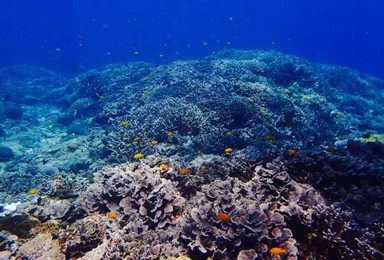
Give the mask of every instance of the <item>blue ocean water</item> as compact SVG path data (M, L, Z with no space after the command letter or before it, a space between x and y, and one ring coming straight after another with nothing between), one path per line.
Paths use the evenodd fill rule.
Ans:
M42 66L68 75L107 64L142 60L157 63L166 63L174 60L199 58L224 49L253 49L276 50L306 58L314 62L328 63L350 67L379 77L384 78L384 3L378 0L356 1L341 0L337 1L273 0L212 1L206 0L160 0L156 1L146 0L135 2L122 0L108 1L99 0L37 1L1 0L0 5L0 67L16 64L29 64Z

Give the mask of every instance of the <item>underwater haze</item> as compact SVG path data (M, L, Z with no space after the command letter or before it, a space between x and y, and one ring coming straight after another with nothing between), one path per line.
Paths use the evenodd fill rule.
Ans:
M63 260L281 260L360 259L375 260L384 258L384 69L384 5L382 1L255 0L221 1L164 0L148 1L96 0L38 1L0 0L0 259Z
M334 1L276 0L269 1L263 0L221 1L161 0L157 1L145 0L136 2L120 0L112 1L78 1L74 0L62 1L35 1L3 0L0 4L0 67L16 64L34 64L66 74L72 74L110 63L120 63L141 60L157 63L166 63L174 60L200 58L224 49L257 49L282 51L318 62L347 66L379 77L384 78L384 2L377 0Z

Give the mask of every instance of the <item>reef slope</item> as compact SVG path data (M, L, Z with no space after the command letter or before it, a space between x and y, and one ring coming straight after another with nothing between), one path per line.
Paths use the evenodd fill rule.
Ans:
M6 68L0 71L0 164L0 258L9 259L27 258L34 259L166 259L208 259L298 259L302 258L349 259L379 259L384 253L384 152L383 81L346 68L312 63L296 57L276 52L227 50L196 61L179 61L159 66L143 62L110 65L70 78L65 78L44 69L25 66Z

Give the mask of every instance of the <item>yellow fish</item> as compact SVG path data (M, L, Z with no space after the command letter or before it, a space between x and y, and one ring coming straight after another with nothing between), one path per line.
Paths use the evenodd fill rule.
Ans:
M33 189L30 189L28 193L32 195L34 195L38 193L39 191L35 188L31 188Z
M143 157L145 156L141 153L138 153L134 155L134 159L138 159L137 160L145 158Z
M168 166L165 164L163 163L158 166L164 171L168 170Z
M268 111L266 108L261 108L261 114L265 115L269 112Z

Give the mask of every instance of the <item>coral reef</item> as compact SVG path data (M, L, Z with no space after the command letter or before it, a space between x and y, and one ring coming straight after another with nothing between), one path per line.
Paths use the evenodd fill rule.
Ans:
M62 260L66 259L64 255L60 252L60 246L55 242L50 234L39 234L31 240L25 243L19 248L19 252L22 257L29 259L53 259Z
M87 252L95 248L102 243L105 234L106 228L106 223L102 216L98 215L93 215L80 220L73 225L75 226L68 230L61 232L60 237L61 251L64 252L67 258L77 258L84 255Z
M320 214L327 208L321 196L310 186L299 184L291 180L286 172L257 167L250 180L243 182L233 177L203 185L185 201L178 191L184 189L182 182L172 181L172 170L176 173L177 169L170 167L165 173L154 161L155 157L150 157L139 162L124 164L98 172L95 176L95 183L91 185L83 202L90 212L106 213L112 211L117 213L117 220L110 219L107 226L107 244L100 245L104 253L100 257L111 259L115 257L160 256L175 256L190 251L193 260L210 256L216 259L225 259L222 257L234 257L245 247L253 248L262 241L270 246L277 246L291 240L293 233L287 226L288 218L295 217L302 220L302 225L310 225L313 220L312 215ZM287 249L287 256L296 256L298 252L294 245ZM231 218L226 221L218 220L217 215L225 211ZM119 245L120 250L111 245ZM135 242L139 237L140 245Z
M14 153L12 149L8 147L2 146L0 146L0 162L4 162L9 160L14 157Z
M384 254L384 150L383 81L345 68L311 63L297 57L269 51L241 51L227 50L197 61L179 61L159 66L141 62L107 66L67 79L46 70L27 66L18 66L0 70L0 142L0 259L166 259L380 259Z
M37 187L40 193L45 194L52 198L66 199L75 198L81 195L85 191L89 184L88 179L68 173L58 173L50 176L44 180L39 183Z

